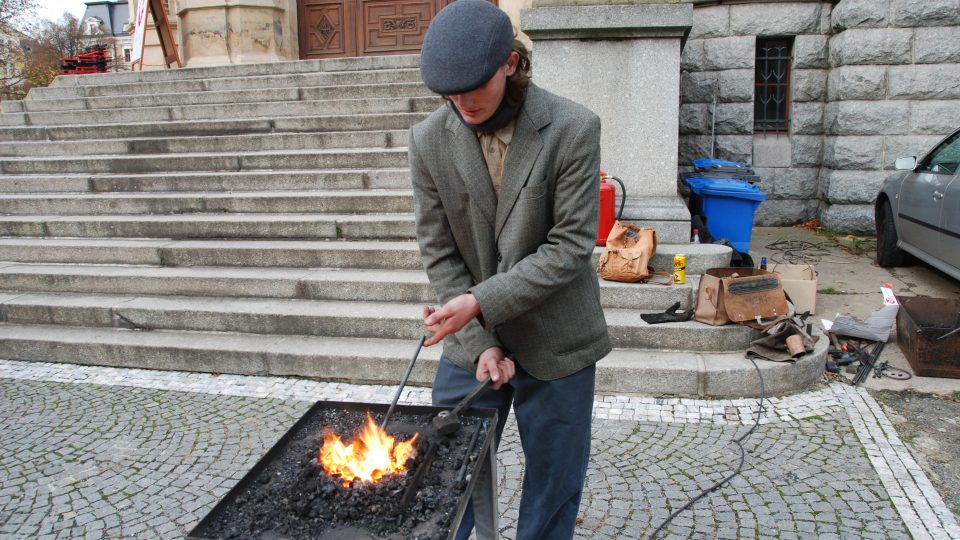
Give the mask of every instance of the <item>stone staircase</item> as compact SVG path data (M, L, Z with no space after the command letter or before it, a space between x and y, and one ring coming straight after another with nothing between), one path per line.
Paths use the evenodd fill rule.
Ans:
M413 205L406 165L406 129L442 103L420 84L416 55L59 77L50 88L34 89L23 102L3 102L0 117L0 358L210 372L283 375L396 384L421 334L420 314L423 304L434 302L414 238ZM600 282L615 351L599 364L598 390L663 395L736 396L757 394L756 372L742 354L753 333L739 326L711 327L694 322L648 326L638 316L645 311L661 311L675 301L690 307L695 297L696 274L730 259L726 248L685 244L685 238L662 237L653 265L659 270L670 270L675 252L688 254L690 282L670 287ZM784 393L805 387L819 376L824 345L797 364L763 364L768 392ZM412 383L429 386L440 349L423 350Z

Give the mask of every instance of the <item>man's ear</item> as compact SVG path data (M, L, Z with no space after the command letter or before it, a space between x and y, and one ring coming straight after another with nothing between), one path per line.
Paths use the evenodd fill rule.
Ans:
M506 61L506 67L507 65L506 74L508 77L513 75L516 71L520 58L519 53L512 50Z

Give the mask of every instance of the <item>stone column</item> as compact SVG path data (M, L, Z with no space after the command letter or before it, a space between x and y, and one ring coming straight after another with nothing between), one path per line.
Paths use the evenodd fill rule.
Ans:
M534 0L532 8L521 12L521 28L533 41L533 70L535 84L583 104L598 114L602 122L602 168L625 182L628 199L622 219L656 228L661 243L683 243L689 241L689 212L677 192L680 59L683 42L692 24L693 4L676 0L660 0L659 4L640 0ZM620 5L606 5L615 1Z
M182 43L181 53L185 66L192 67L214 65L259 63L299 59L296 0L180 0L177 14L180 20Z

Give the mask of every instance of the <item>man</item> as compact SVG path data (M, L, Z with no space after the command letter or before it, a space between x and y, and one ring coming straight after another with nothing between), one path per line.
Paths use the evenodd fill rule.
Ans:
M420 72L427 87L446 98L446 104L410 130L409 155L416 206L417 236L426 273L443 306L424 308L424 323L432 335L425 344L445 343L433 390L434 405L452 406L488 376L494 384L475 406L499 408L498 441L512 402L526 459L517 531L518 540L572 538L589 458L595 363L611 350L600 301L598 281L590 262L598 222L599 118L584 107L529 84L529 62L525 48L515 40L508 15L484 0L457 0L437 14L424 38ZM473 525L472 509L465 517L457 538L466 538ZM490 509L482 506L488 498L473 494L477 517ZM479 538L491 537L488 520L477 520Z

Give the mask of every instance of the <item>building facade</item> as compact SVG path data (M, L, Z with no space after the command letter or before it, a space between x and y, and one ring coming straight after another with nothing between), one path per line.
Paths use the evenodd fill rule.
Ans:
M244 63L272 62L289 60L414 53L418 53L424 32L435 14L452 0L164 0L184 65L190 67ZM145 69L162 67L159 57L152 49L157 43L154 30L148 26ZM531 5L531 0L493 0L517 22L520 10ZM138 0L125 0L129 6L129 21L132 25Z
M132 51L132 39L129 22L130 18L127 0L97 0L86 2L86 9L80 23L85 46L96 44L105 44L113 59L112 71L125 71L130 69L130 59Z

